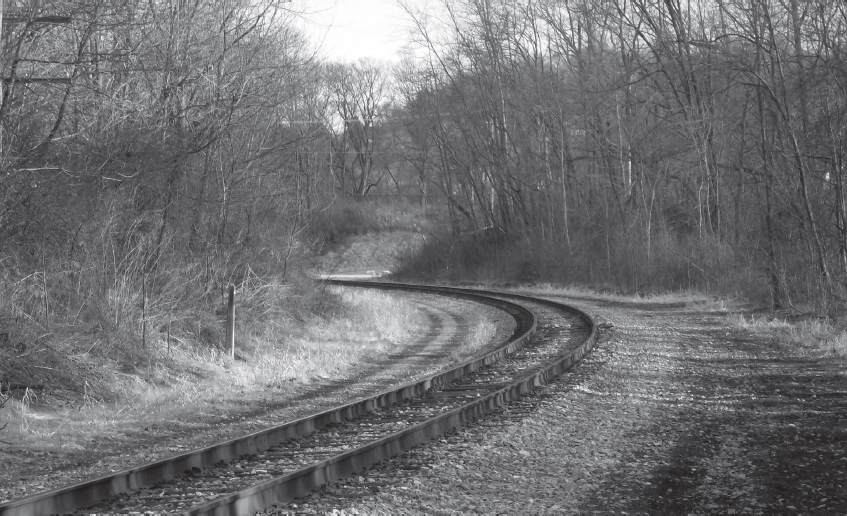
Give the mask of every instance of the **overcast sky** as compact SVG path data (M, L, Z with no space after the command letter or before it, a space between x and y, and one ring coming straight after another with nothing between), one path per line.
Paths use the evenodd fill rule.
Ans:
M305 29L316 42L321 42L321 53L333 61L350 62L365 57L386 61L398 61L399 51L407 38L407 23L404 13L395 0L293 0L294 10L303 13L299 18Z

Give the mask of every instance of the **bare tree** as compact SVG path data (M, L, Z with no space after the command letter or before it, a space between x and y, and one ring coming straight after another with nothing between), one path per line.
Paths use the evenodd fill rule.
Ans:
M344 64L333 64L328 67L329 81L335 113L332 123L339 126L338 148L334 149L339 185L343 192L358 198L364 198L383 178L382 174L374 170L376 155L379 122L388 106L390 90L390 76L384 67L374 62L362 61L350 65ZM350 192L344 189L349 180Z

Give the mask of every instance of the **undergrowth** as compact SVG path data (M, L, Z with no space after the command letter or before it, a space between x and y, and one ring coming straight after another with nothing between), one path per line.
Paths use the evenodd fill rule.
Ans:
M421 252L407 257L400 275L442 281L461 281L486 284L535 285L546 282L562 285L575 285L609 293L632 294L641 296L685 292L762 299L768 294L761 289L760 273L747 267L728 247L713 239L677 238L663 233L656 236L648 250L624 232L614 233L608 241L589 234L574 234L569 242L549 241L530 234L510 235L490 231L444 240L431 239Z
M201 415L224 399L236 400L245 393L263 394L269 391L283 392L287 389L328 377L339 378L352 374L358 365L381 354L392 352L422 320L415 306L378 291L360 291L330 288L322 292L326 306L325 313L309 315L301 324L291 325L275 319L244 327L237 344L239 360L233 361L225 350L181 341L169 347L160 334L149 343L148 354L157 358L137 374L114 372L107 380L115 395L110 401L96 395L84 395L81 401L47 411L37 409L40 394L27 387L16 396L4 395L0 426L6 425L6 441L20 447L72 450L85 450L95 436L133 430L141 420L147 425L176 420L183 421L191 415ZM259 291L265 295L275 289L264 284Z
M746 330L773 335L777 342L789 349L796 355L808 357L847 356L847 329L843 328L826 318L806 318L796 321L790 321L786 318L751 315L749 318L743 314L734 314L729 318L735 326Z
M493 341L497 331L497 326L489 319L485 317L478 317L469 322L470 329L467 337L461 341L461 343L452 350L450 358L456 361L461 361L469 358L483 345Z
M316 215L305 231L315 250L322 251L329 247L347 242L348 238L372 233L402 230L415 230L426 225L433 214L424 207L402 198L389 202L372 201L367 199L356 200L351 198L342 197L334 200L331 204Z
M694 309L723 312L728 312L730 308L736 305L736 300L705 295L695 291L672 293L655 293L643 295L636 293L628 294L624 292L614 292L599 290L577 285L563 286L545 282L534 286L520 288L521 291L541 295L546 295L578 297L617 302L637 305L642 304L677 305L684 304Z

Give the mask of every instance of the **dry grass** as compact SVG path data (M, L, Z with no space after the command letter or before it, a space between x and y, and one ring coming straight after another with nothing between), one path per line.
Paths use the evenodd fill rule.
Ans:
M390 352L402 342L419 322L419 311L411 304L377 291L336 289L331 295L336 300L330 317L313 316L297 325L289 321L274 321L253 325L255 329L242 336L238 346L238 353L243 359L234 361L221 349L195 345L185 341L170 344L170 354L164 335L156 335L150 344L149 355L159 357L132 374L115 371L108 377L109 388L119 395L115 401L106 402L100 397L84 394L82 401L61 406L53 402L45 409L35 390L27 389L13 397L3 396L0 400L0 427L7 426L0 434L0 439L21 448L65 451L84 450L99 438L157 422L181 421L209 410L222 398L234 398L240 393L262 393L272 390L282 390L317 379L343 377L352 373L356 366L378 355Z
M520 290L540 295L577 297L635 304L656 304L677 305L682 304L693 310L726 313L731 323L736 327L762 334L771 334L777 342L791 349L795 355L809 357L847 356L847 330L836 325L829 319L811 318L790 322L785 318L749 315L749 317L737 312L740 304L739 300L729 300L690 292L677 294L662 294L643 296L603 293L580 287L560 287L548 284Z
M675 294L661 294L645 296L601 293L580 287L560 287L549 284L545 284L535 287L520 290L540 295L577 297L635 304L656 304L677 305L682 304L693 310L726 313L731 323L737 327L760 334L771 334L776 341L790 349L798 356L809 357L847 356L847 330L833 323L830 319L809 318L791 322L786 318L750 315L749 317L737 312L741 304L738 299L724 299L691 292Z
M602 292L579 286L558 286L547 283L528 288L521 288L520 291L539 295L577 297L595 300L612 301L633 304L657 304L676 305L683 304L690 309L708 311L727 312L738 303L737 300L725 299L693 292L654 294L644 296L620 293Z
M733 314L729 318L735 326L755 333L772 335L777 342L790 349L798 356L808 357L847 356L847 331L834 325L829 319L810 318L801 320L797 322L790 322L785 318L771 317L751 315L748 319L744 314Z
M475 312L472 319L468 320L469 330L467 338L463 339L461 343L453 348L449 357L452 361L459 362L466 360L476 355L479 349L486 344L494 341L498 328L497 323L489 316Z
M731 323L735 326L755 333L772 335L777 342L789 348L798 356L810 357L847 356L847 330L833 323L830 319L810 318L792 322L785 318L749 315L749 317L737 312L741 303L736 299L724 299L690 292L675 294L661 294L645 296L601 293L580 287L561 287L548 284L544 284L536 287L519 289L523 291L544 296L563 296L637 304L656 304L677 305L682 304L693 310L726 313Z

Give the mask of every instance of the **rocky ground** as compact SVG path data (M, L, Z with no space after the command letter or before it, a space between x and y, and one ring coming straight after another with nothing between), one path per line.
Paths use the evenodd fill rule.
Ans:
M847 361L843 358L811 358L772 339L732 327L721 312L674 305L610 302L583 299L570 301L613 323L615 328L604 332L598 348L570 373L499 414L343 481L277 511L342 513L455 512L539 513L544 512L751 513L847 513Z

